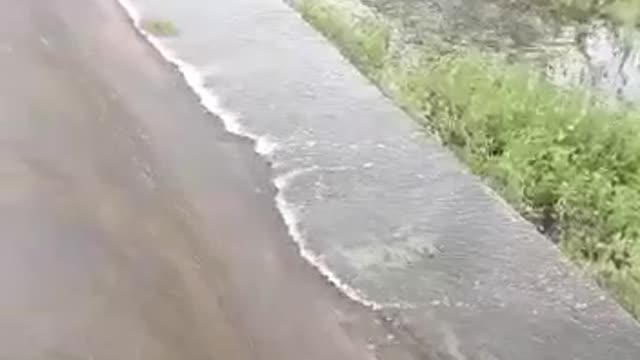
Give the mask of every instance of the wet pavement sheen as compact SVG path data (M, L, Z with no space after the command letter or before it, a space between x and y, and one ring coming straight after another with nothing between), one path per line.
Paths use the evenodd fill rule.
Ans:
M398 330L419 341L426 353L445 359L636 359L640 353L640 330L632 318L560 255L553 245L512 212L476 178L469 175L457 161L433 139L422 135L418 127L340 56L337 51L281 0L256 0L218 1L134 0L143 17L169 19L180 29L180 36L161 42L177 56L200 72L210 93L218 97L224 108L238 115L243 133L276 144L267 155L280 189L280 204L289 217L288 224L309 259L344 283L346 291L355 290L361 298L378 304Z
M370 359L375 353L382 358L413 359L408 352L385 340L387 333L376 315L340 297L314 270L300 259L275 208L267 164L253 153L251 143L225 133L218 120L206 113L180 77L136 33L116 1L88 0L14 1L0 0L0 230L0 359L54 360L171 359Z

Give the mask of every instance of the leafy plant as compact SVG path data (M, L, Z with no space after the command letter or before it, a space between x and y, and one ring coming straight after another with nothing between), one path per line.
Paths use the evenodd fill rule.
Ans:
M152 19L147 19L142 22L142 28L149 33L156 36L162 37L166 37L175 36L179 33L177 28L172 22L168 20Z
M537 0L538 2L548 7L559 16L575 20L582 21L587 20L594 16L599 16L607 18L615 22L627 25L640 25L640 0Z

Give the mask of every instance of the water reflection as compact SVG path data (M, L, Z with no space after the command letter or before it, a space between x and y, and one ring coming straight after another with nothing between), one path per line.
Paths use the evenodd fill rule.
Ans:
M554 82L588 87L601 93L627 101L636 102L640 100L640 69L638 31L617 27L595 20L589 24L561 24L548 14L532 6L529 0L362 0L403 28L409 42L423 44L434 40L443 41L455 46L473 46L507 55L511 58L531 63L544 71Z

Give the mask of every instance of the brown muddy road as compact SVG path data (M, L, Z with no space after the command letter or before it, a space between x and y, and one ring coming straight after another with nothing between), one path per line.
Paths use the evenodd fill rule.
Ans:
M253 154L250 143L225 133L218 120L206 114L180 77L135 32L116 2L101 0L0 0L0 229L0 359L154 359L330 359L413 358L410 347L391 338L375 314L345 300L299 257L274 206L267 165Z

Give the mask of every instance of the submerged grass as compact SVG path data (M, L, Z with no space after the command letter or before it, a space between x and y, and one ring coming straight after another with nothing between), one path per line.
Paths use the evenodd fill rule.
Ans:
M345 55L399 104L435 133L477 174L483 177L525 217L537 225L541 231L558 243L565 253L594 273L602 284L610 289L624 306L636 317L640 316L640 120L635 112L606 109L578 90L560 90L529 70L482 54L468 51L436 56L429 50L406 51L392 45L392 29L373 14L369 16L356 16L330 0L294 0L294 4L306 19L337 44Z
M168 20L154 19L146 19L142 21L142 28L149 33L156 36L162 37L166 37L177 36L179 32L177 28L174 23Z

